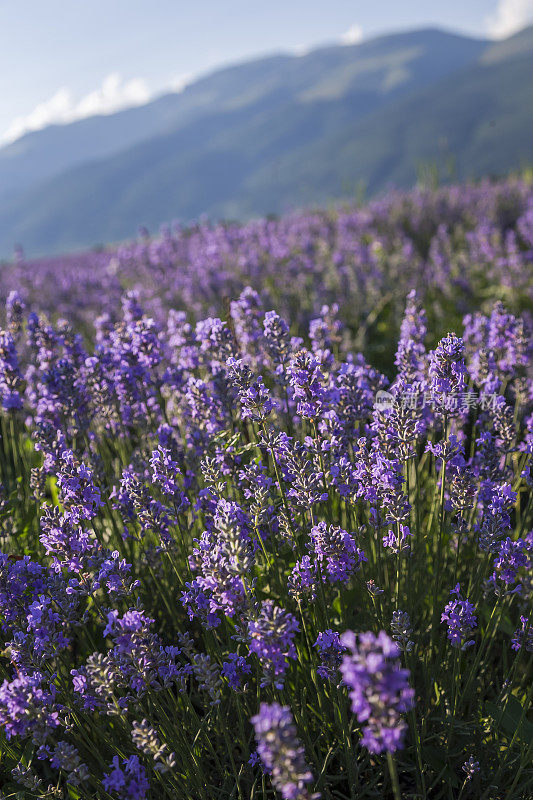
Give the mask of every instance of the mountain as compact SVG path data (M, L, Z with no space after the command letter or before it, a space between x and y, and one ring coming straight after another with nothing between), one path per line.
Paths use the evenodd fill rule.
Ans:
M301 56L280 55L228 67L201 78L177 94L166 95L142 107L35 132L0 150L0 254L9 254L17 241L31 254L87 246L132 236L140 223L152 228L169 219L189 221L205 212L213 217L242 218L352 196L363 183L371 195L393 183L402 187L415 181L420 162L453 162L456 178L503 172L533 160L533 81L533 27L502 42L491 43L437 30L422 30L383 36L357 45L324 47Z

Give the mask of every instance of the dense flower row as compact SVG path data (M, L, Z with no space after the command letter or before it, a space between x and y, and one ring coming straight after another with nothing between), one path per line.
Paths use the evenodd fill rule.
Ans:
M410 289L416 288L427 309L433 336L456 328L465 314L478 312L478 297L508 298L525 310L530 287L533 199L531 183L513 180L447 187L437 190L417 189L408 193L392 192L366 206L286 215L278 219L258 220L244 225L203 223L185 229L178 225L164 227L154 239L141 230L137 239L118 247L74 256L27 260L19 249L13 262L0 269L0 302L4 302L14 287L33 309L50 317L65 317L80 331L89 333L97 316L115 322L119 320L124 286L140 291L147 314L163 325L169 310L183 312L195 320L224 313L230 308L238 337L245 336L247 306L236 299L248 285L259 293L266 308L273 308L302 333L323 305L339 304L341 318L347 325L344 335L359 347L364 343L380 361L394 353L384 353L374 335L380 321L398 330L403 312L403 300Z
M383 339L395 368L387 377L352 346L357 317L346 320L347 305L323 304L311 318L286 319L250 286L235 294L229 307L197 321L175 310L147 316L141 292L124 292L120 311L98 317L89 340L65 320L50 322L19 292L9 293L0 350L1 474L0 620L3 637L0 693L1 783L22 797L125 798L268 798L274 789L288 800L355 797L477 798L496 787L497 797L525 798L531 782L526 711L531 697L533 514L531 463L533 432L532 330L528 314L511 313L501 302L466 315L463 327L428 346L428 321L416 289L406 286L399 343ZM249 232L277 259L288 258L286 236L300 248L294 275L317 276L321 237L349 251L365 225L410 226L416 240L443 215L462 216L464 199L450 190L431 197L427 209L395 199L331 220L321 214L228 230L205 228L141 244L119 257L146 270L165 276L195 248L212 261L212 276L229 267L222 253L251 259ZM512 225L518 277L531 256L533 221L524 184L465 190L472 212L493 221L468 239L470 248L498 248L492 226ZM386 227L380 259L391 268L392 227ZM441 229L435 235L452 261L460 251ZM485 402L455 403L467 392ZM244 273L227 271L237 287ZM410 248L404 260L420 263ZM430 258L443 262L436 244ZM228 286L217 277L219 295Z

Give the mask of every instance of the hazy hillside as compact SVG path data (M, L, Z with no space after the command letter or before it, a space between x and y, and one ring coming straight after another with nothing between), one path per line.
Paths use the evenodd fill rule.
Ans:
M396 34L349 47L326 47L303 56L278 56L221 70L194 83L178 95L168 95L140 108L33 133L0 152L0 253L8 255L15 241L32 253L77 247L130 236L141 223L153 228L169 218L188 220L205 212L214 216L241 217L352 195L360 182L373 194L391 182L404 186L414 181L419 161L454 158L456 177L502 172L533 159L533 70L533 28L497 45L434 30Z

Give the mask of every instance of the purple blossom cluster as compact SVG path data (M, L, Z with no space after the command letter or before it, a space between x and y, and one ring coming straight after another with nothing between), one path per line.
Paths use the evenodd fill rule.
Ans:
M310 537L314 555L318 564L323 566L325 578L332 582L347 583L355 571L359 569L362 562L367 560L365 555L361 548L357 547L353 535L337 526L328 525L322 521L311 529Z
M530 574L533 563L532 555L533 549L533 542L522 539L513 540L509 537L501 541L493 563L494 571L488 580L498 593L503 590L507 592L520 592L521 588L518 577L522 574Z
M85 709L98 710L108 714L116 714L116 708L127 709L136 696L142 696L151 689L157 692L175 685L181 690L193 669L180 658L183 649L178 646L164 646L159 637L152 629L154 620L150 618L140 609L131 608L121 616L116 609L107 613L107 622L102 635L111 639L113 647L104 653L94 653L77 669L71 670L73 688L79 702Z
M519 650L523 648L528 652L533 652L533 626L528 619L528 618L522 615L520 618L520 625L515 632L511 645L514 650Z
M450 593L454 598L445 607L444 611L441 616L441 622L445 622L448 627L448 637L453 647L463 650L475 644L474 639L467 639L472 633L473 628L477 627L477 617L475 613L475 607L467 600L461 598L460 587L458 583Z
M60 706L57 705L55 697L55 687L47 686L44 676L37 672L32 674L22 675L11 681L5 680L0 688L0 723L5 731L7 738L30 736L33 742L39 745L43 745L52 733L60 724Z
M318 794L311 795L306 786L313 781L313 775L305 761L305 752L298 738L290 708L276 703L262 703L258 714L252 717L257 743L257 752L264 770L271 778L273 784L285 800L310 800L321 796Z
M430 355L430 364L429 373L433 390L437 393L450 395L463 390L466 376L466 367L464 359L464 341L454 334L449 334L440 341L438 346Z
M338 676L343 654L347 651L347 647L341 643L339 634L329 629L319 633L314 645L318 650L321 662L317 669L317 674L325 679L336 680Z
M263 667L264 675L262 685L266 685L271 682L278 688L282 688L284 677L289 665L288 659L296 659L296 652L294 638L300 627L298 620L289 612L277 606L270 600L265 600L261 605L260 611L256 619L251 620L248 624L249 647L251 652L257 655Z
M118 755L113 758L112 768L109 773L105 774L102 783L104 789L122 800L145 800L149 786L144 769L140 763L138 756L134 755L120 762Z
M231 617L246 610L249 600L249 590L252 584L249 575L254 563L254 550L249 532L250 524L244 511L238 506L221 498L217 503L212 523L212 529L204 531L189 559L189 567L199 576L187 584L188 590L182 594L182 602L186 607L191 619L195 616L200 616L206 620L211 627L220 624L220 611Z
M362 734L361 745L373 753L392 752L402 748L406 725L401 715L413 708L414 698L414 691L409 685L409 671L401 668L399 661L400 650L397 644L382 631L376 636L370 632L357 635L348 629L340 638L340 642L349 652L344 656L340 667L344 682L350 689L351 708L362 726Z
M227 680L229 684L234 691L244 691L247 677L251 672L251 666L244 657L235 653L231 653L227 655L228 660L223 663L221 673Z

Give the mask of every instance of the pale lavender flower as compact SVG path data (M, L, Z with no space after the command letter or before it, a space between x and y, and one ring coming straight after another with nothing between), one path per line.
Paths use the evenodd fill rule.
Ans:
M424 343L427 332L427 321L425 312L419 301L416 290L411 290L407 297L405 312L401 327L395 362L399 374L408 384L421 379L424 373L426 353Z
M320 795L310 795L307 785L313 781L313 776L305 760L305 751L298 738L291 711L288 706L282 706L275 702L271 704L262 703L258 714L251 719L254 726L257 744L257 753L262 763L264 770L270 777L274 786L281 794L284 800L310 800Z
M410 652L413 648L414 644L410 639L412 632L412 627L409 615L408 613L400 610L397 610L393 612L391 623L392 637L396 642L401 651Z
M466 368L464 358L464 341L452 333L440 341L436 349L430 353L430 390L434 397L436 408L440 414L446 415L455 413L457 405L457 396L466 389Z
M0 724L3 728L8 739L17 736L24 737L29 735L36 744L43 745L60 725L59 707L55 704L55 688L53 684L47 685L42 674L36 672L31 675L22 674L10 682L6 679L0 687Z
M316 565L309 556L303 556L295 565L290 574L287 582L289 593L298 600L307 599L314 599L316 595L318 580L317 568Z
M469 760L464 763L462 767L463 771L467 774L465 780L468 781L472 780L473 776L480 771L479 762L474 760L473 756L470 756Z
M170 751L166 743L162 744L156 730L150 724L146 718L141 721L134 721L131 733L132 740L135 746L143 753L153 759L156 772L163 774L170 773L176 765L176 757L174 753Z
M272 600L265 600L261 605L261 609L257 619L248 622L249 647L251 652L257 655L264 669L264 679L261 685L272 683L279 688L283 687L284 676L289 664L288 659L296 659L296 650L293 640L300 627L297 619L289 612L275 605Z
M264 384L262 376L255 378L250 369L244 364L242 359L229 358L226 364L231 382L237 390L243 418L248 418L260 424L264 423L270 415L276 404Z
M357 635L348 629L339 640L350 652L344 656L341 666L341 671L344 683L351 688L350 696L352 708L363 728L361 744L373 753L392 752L402 748L406 725L402 718L401 714L412 709L414 702L414 691L408 686L409 671L400 667L400 648L383 630L376 636L370 632Z
M362 549L358 548L353 535L337 526L329 525L322 521L311 529L310 538L317 561L323 566L326 579L332 582L347 583L352 576L367 559Z

